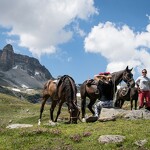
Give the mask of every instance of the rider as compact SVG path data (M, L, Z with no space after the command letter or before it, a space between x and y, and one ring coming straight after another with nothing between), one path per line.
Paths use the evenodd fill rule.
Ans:
M98 117L99 117L101 110L103 107L108 108L113 107L113 84L111 78L112 80L112 76L109 74L106 75L106 79L103 83L100 79L98 84L98 88L100 91L101 97L99 102L96 103L94 107L95 109L95 116Z
M96 77L96 78L98 77L99 79L97 88L98 88L100 92L99 91L100 95L100 101L97 102L94 106L95 116L93 117L89 117L87 122L93 122L98 120L100 113L103 107L106 108L112 108L113 106L113 88L112 77L110 73L108 72L106 73L102 73L98 75L95 75L94 78Z

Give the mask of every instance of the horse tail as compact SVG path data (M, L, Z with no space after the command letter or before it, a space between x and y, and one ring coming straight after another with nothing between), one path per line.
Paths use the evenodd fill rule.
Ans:
M70 78L68 78L71 84L72 89L73 93L72 91L73 95L73 99L76 104L77 101L76 95L77 91L77 88L73 79L72 81L72 78L68 77Z
M81 84L80 89L81 99L85 99L84 98L86 94L86 81L85 81Z

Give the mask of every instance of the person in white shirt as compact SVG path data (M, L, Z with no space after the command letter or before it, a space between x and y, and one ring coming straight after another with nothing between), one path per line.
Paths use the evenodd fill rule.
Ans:
M147 75L147 71L148 70L144 69L142 71L142 76L138 77L135 82L135 83L137 87L139 92L138 97L139 95L139 109L143 108L144 104L144 98L146 102L145 103L145 107L150 107L149 104L150 106L150 78L149 78L145 75Z

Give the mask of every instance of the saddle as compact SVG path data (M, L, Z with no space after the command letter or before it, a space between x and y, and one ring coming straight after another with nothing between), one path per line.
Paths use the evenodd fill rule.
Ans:
M94 79L90 79L86 81L86 85L89 86L93 85L97 85L96 81Z
M98 82L97 81L93 79L90 79L86 81L87 89L88 93L92 93L99 94L99 89L97 88Z

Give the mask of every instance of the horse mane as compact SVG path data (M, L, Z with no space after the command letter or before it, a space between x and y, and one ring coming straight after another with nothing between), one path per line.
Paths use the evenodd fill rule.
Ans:
M112 77L113 84L115 85L120 83L122 79L122 74L125 70L126 69L116 72L111 73ZM117 78L119 80L116 80ZM115 82L116 81L116 84Z
M121 70L116 72L111 73L112 77L113 76L119 75L118 76L122 74L122 72L126 71L125 70Z

